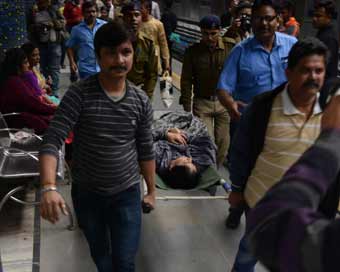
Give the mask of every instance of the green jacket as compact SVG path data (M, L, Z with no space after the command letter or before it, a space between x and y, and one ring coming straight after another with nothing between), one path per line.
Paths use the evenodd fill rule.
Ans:
M200 97L202 98L216 95L216 88L221 71L222 71L224 62L231 50L236 43L234 39L221 37L215 50L211 52L208 47L201 42L193 45L185 51L181 77L181 93L180 102L186 111L191 111L192 95L193 93L195 97Z
M137 39L134 48L134 61L133 66L131 70L128 74L127 78L136 85L142 87L142 88L150 98L152 97L157 80L158 64L158 59L155 52L155 47L153 41L147 37L143 33L139 32L137 35Z

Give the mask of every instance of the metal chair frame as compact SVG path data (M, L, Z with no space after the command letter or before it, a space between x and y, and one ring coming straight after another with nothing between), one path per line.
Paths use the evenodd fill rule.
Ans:
M19 192L26 190L32 183L30 182L26 184L18 186L10 190L0 201L0 214L5 204L9 199L13 201L22 205L35 206L39 206L41 202L35 201L25 201L17 198L14 195ZM6 155L23 156L28 156L33 160L37 162L39 161L38 157L32 152L28 152L21 149L16 148L6 147L0 146L0 152ZM24 173L23 174L7 175L2 175L1 178L6 179L25 177L36 177L35 182L38 176L39 178L39 173L32 173L28 174ZM75 229L75 223L73 215L70 208L68 204L66 204L69 216L69 224L66 228L71 231ZM2 128L0 131L8 131L8 133L15 131L21 131L20 129ZM7 114L0 114L0 116L7 116L20 115L20 113L11 113ZM33 133L32 134L34 137L41 141L42 139L41 137ZM66 162L64 162L66 170L67 172L70 169ZM1 168L4 165L0 165ZM3 120L5 123L6 124L5 120Z

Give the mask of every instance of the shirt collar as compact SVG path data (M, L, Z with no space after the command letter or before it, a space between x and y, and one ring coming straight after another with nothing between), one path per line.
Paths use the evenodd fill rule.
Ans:
M289 96L288 89L288 84L286 84L286 85L281 95L282 95L283 109L284 114L289 116L292 115L304 115L304 113L303 113L296 108L291 99ZM318 92L316 101L313 109L313 115L321 114L322 110L319 103L319 94Z
M95 25L94 23L95 26L101 22L99 20L101 19L96 18ZM81 24L86 27L88 28L88 26L85 22L84 20L79 24Z
M224 41L223 43L222 37L219 37L217 44L214 50L224 50L225 48ZM200 44L204 49L208 48L208 46L201 41Z
M255 34L253 37L253 48L256 49L264 49L263 45L256 39ZM273 47L273 49L277 47L280 47L282 44L279 38L278 37L277 33L275 32L274 42Z
M225 48L225 46L223 41L221 37L219 37L218 42L216 48L216 49L220 49L224 50Z

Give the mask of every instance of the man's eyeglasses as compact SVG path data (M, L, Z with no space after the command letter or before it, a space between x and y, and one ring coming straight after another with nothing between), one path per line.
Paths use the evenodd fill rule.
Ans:
M277 15L273 15L275 16L254 16L253 18L256 23L262 22L264 21L268 23L270 23L276 19L277 17Z

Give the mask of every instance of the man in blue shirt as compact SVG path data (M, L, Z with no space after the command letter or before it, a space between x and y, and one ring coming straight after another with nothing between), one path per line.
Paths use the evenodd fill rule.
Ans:
M252 11L252 25L254 36L247 39L236 46L234 48L226 60L217 87L220 101L228 110L232 120L238 120L243 107L251 101L253 97L261 93L274 89L286 81L285 70L287 64L288 54L293 44L297 41L296 38L276 32L278 24L277 14L273 2L269 0L255 1Z
M231 119L230 126L230 142L232 142L232 138L237 127L237 123L245 106L252 101L253 97L264 92L272 90L276 88L287 81L285 73L288 59L288 53L297 40L296 38L282 33L276 32L279 22L275 4L270 0L260 0L254 2L252 9L252 27L254 35L235 46L226 60L218 82L217 91L218 96L221 103L227 109ZM231 207L229 216L233 217L233 225L237 227L243 210L235 207Z
M83 22L72 28L70 39L67 42L67 52L70 63L71 73L75 74L78 71L80 79L83 79L100 71L96 58L93 43L95 34L100 27L107 22L97 18L98 10L95 1L90 1L88 2L84 2L82 6L82 11L84 18ZM75 54L77 54L78 64L76 61Z

